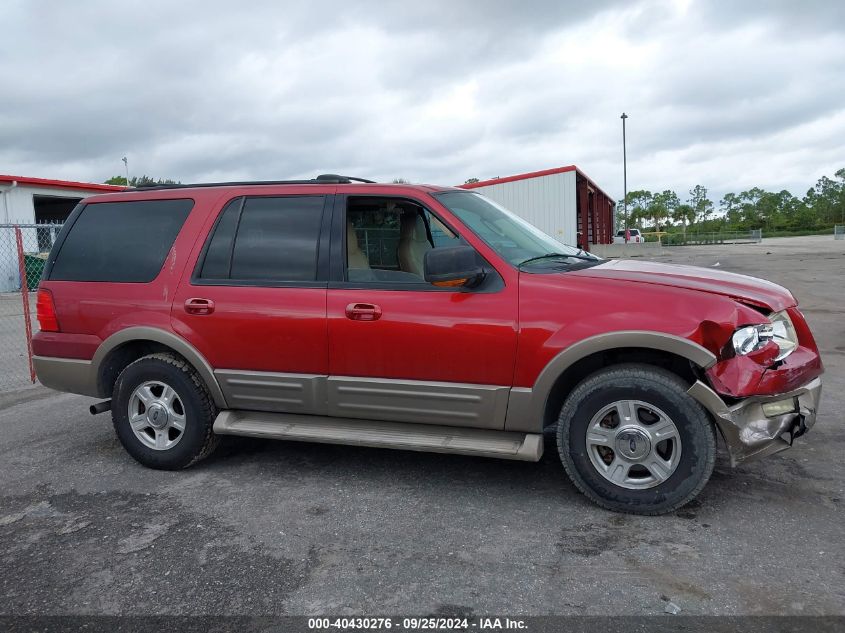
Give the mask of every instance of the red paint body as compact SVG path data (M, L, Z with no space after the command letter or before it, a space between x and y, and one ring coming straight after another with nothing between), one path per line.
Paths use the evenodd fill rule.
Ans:
M425 185L335 185L233 186L126 193L88 198L86 204L142 199L191 198L196 202L157 278L149 284L46 281L41 285L52 293L61 332L37 332L32 349L39 356L90 359L107 337L129 326L149 326L173 332L193 345L214 368L531 387L549 361L572 344L598 334L622 330L646 330L686 337L713 352L719 360L706 374L713 389L729 397L782 393L809 381L823 372L817 347L791 293L767 281L708 269L629 261L611 261L591 268L569 272L523 273L502 259L429 194L442 189ZM190 277L218 213L230 199L243 195L389 195L417 200L449 224L495 268L504 284L495 292L358 289L325 287L289 288L193 285ZM724 352L733 332L740 326L767 322L765 313L788 309L799 337L799 347L776 368L747 357L729 357ZM189 302L196 299L210 300L213 309Z
M517 344L517 288L507 288L500 293L484 294L440 292L386 291L335 289L328 292L329 375L374 377L503 385L511 384ZM351 302L376 302L383 312L379 320L363 322L347 318L344 307Z

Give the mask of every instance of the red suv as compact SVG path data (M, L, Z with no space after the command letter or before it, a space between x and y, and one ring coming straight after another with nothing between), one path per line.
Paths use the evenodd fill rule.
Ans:
M50 255L38 293L39 332L32 343L40 382L52 388L108 399L91 407L93 413L111 410L114 427L125 449L142 464L161 469L183 469L210 454L222 434L382 447L537 461L544 451L543 431L556 429L557 447L566 472L581 492L604 508L654 515L680 507L702 490L712 471L720 434L733 464L784 450L815 421L823 368L813 337L790 292L767 281L712 270L634 261L606 261L553 239L477 192L445 187L377 184L336 175L305 181L166 186L89 197L72 213Z

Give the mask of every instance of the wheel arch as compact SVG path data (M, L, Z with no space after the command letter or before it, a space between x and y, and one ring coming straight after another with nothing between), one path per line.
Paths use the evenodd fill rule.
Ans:
M603 367L626 362L638 362L664 367L679 375L692 385L696 380L695 370L706 370L717 361L716 355L694 342L679 336L659 332L630 330L605 333L581 340L558 353L542 370L531 389L515 388L511 392L506 423L506 430L538 432L556 421L563 402L574 387L586 377Z
M173 333L156 328L139 326L122 330L108 337L98 348L91 362L97 380L97 390L101 397L110 397L118 375L128 364L148 354L164 352L174 353L182 358L194 368L203 380L216 406L221 409L226 408L226 402L211 366L199 351L187 341Z

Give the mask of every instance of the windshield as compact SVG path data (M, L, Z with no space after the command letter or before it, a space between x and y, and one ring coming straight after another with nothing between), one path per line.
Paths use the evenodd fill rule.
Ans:
M577 248L562 243L547 235L523 219L491 200L475 192L465 191L448 191L432 194L474 232L480 238L511 264L518 265L554 256L569 257L576 261L587 259L599 261L599 258L594 257Z

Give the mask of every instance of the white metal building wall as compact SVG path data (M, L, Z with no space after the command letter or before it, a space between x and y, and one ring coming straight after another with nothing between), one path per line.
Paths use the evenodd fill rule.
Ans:
M35 222L34 195L53 196L75 198L83 198L103 192L99 191L85 191L80 189L37 186L20 184L14 187L6 185L0 186L0 224L31 224ZM20 287L20 279L18 259L15 247L13 228L3 228L0 247L0 292L14 291ZM24 244L30 247L38 243L34 228L23 229Z
M34 195L76 198L85 198L89 196L104 193L100 191L85 191L80 189L36 186L25 184L20 184L14 187L7 185L0 185L0 195L3 199L0 203L0 223L31 223L35 222Z
M562 243L576 245L577 229L576 172L574 170L561 173L535 177L478 187L472 189L499 203Z

